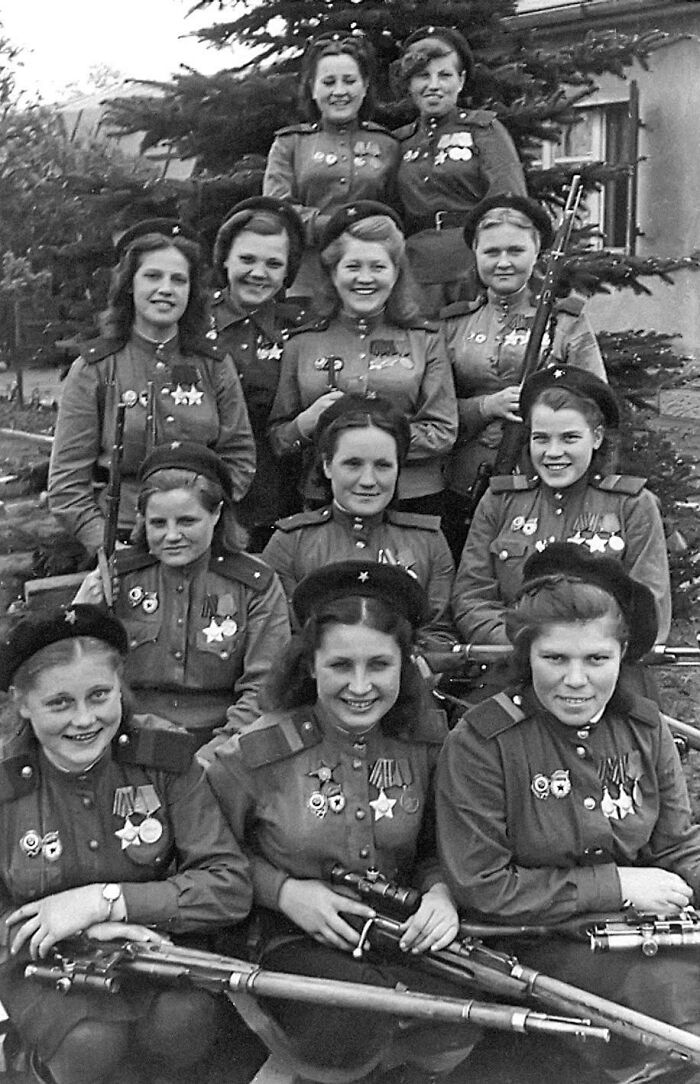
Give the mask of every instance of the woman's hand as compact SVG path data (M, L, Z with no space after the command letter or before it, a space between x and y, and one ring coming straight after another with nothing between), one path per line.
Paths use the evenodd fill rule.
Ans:
M72 600L72 604L80 604L101 605L105 600L102 579L99 569L95 569L87 574L80 587Z
M344 920L341 913L357 915L364 919L375 917L375 912L365 904L335 892L331 887L318 880L301 880L290 878L283 883L278 902L281 911L298 926L319 942L347 951L352 950L359 943L359 933Z
M11 953L16 956L27 942L31 958L45 957L56 943L68 937L73 936L103 920L107 904L102 894L102 885L93 884L72 889L23 904L6 919L6 926L18 926L11 941Z
M519 412L520 386L514 384L494 393L483 396L481 409L484 416L489 419L501 419L514 422L522 422Z
M84 932L90 939L102 942L107 941L120 940L144 942L161 945L172 945L172 941L159 932L141 924L108 921L94 924L88 927Z
M656 867L618 867L622 897L638 910L660 914L676 913L691 903L694 891L678 874Z
M446 885L439 882L423 895L419 908L403 926L400 947L403 951L417 954L429 950L436 951L445 947L453 941L457 935L459 928L458 914Z
M344 394L340 389L334 389L321 396L313 403L298 415L296 419L299 430L301 434L304 438L308 438L315 432L320 416L338 399Z

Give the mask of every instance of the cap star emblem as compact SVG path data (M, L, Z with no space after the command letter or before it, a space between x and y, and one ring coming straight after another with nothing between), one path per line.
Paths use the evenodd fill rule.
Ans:
M189 406L197 406L201 405L204 395L203 391L196 389L194 385L192 385L186 394L187 398L187 402Z
M351 218L355 217L358 212L356 207L352 206L347 209L346 213L346 217Z
M358 581L362 583L368 582L369 578L369 572L365 570L358 573Z
M562 369L556 369L553 374L553 379L557 379L561 378L565 376L565 371Z
M77 620L77 616L74 610L70 610L66 611L65 618L66 623L70 625L74 625Z

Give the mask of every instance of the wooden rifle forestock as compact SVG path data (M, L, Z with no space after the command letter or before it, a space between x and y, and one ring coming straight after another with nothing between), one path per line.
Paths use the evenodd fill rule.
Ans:
M121 483L121 471L123 456L124 434L126 407L125 403L119 403L116 410L115 428L106 497L106 512L102 548L108 561L114 552L116 546L118 525Z

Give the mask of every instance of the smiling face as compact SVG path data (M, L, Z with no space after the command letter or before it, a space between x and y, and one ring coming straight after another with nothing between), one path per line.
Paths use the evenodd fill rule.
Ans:
M343 255L331 274L332 281L345 312L350 315L359 318L375 315L384 308L391 294L398 277L398 271L384 245L378 242L371 242L345 235Z
M537 402L530 412L530 456L535 470L545 484L553 488L565 488L574 484L588 471L595 450L601 446L605 434L602 426L591 427L584 415L574 408L564 408L557 410Z
M451 50L444 56L435 57L427 62L426 66L411 77L409 81L409 93L420 113L426 117L440 117L446 115L457 106L458 99L465 83L465 74L461 67L458 55Z
M505 224L486 227L478 233L475 249L476 264L479 277L486 287L490 287L496 294L507 295L516 293L529 281L538 255L538 249L531 230L515 225Z
M365 732L373 729L396 702L400 689L402 659L399 645L393 636L362 625L333 624L325 630L319 648L315 651L312 673L317 685L317 701L331 725L345 733Z
M547 627L533 642L530 649L530 661L534 691L543 707L567 726L580 727L585 725L604 708L611 697L617 682L624 648L616 634L617 624L611 615L588 621L553 624Z
M340 433L331 459L323 464L324 474L331 484L334 500L344 509L355 516L372 516L381 513L388 505L394 493L398 476L398 463L396 442L392 435L374 426L345 430Z
M321 57L318 62L311 89L311 95L323 119L333 124L340 125L350 123L356 119L367 92L368 86L354 58L345 54L334 54Z
M245 310L253 310L272 298L282 289L287 269L289 250L289 241L286 233L264 235L244 229L234 237L225 263L230 297L236 307Z
M72 772L85 771L102 756L118 730L122 711L120 678L111 660L102 652L92 651L77 658L74 662L51 666L40 672L29 690L15 693L19 714L29 722L48 759L59 768Z
M205 554L211 546L214 530L221 514L221 505L213 512L206 511L196 493L189 489L183 488L153 493L148 499L144 514L146 537L149 550L163 565L174 568L186 566Z
M187 307L190 290L190 275L188 261L182 253L173 247L166 247L142 254L132 281L134 316L134 328L145 336L163 341L174 332Z

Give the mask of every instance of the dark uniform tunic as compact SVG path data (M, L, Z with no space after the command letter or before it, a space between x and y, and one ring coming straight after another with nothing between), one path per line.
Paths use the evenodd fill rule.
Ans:
M523 170L511 137L492 111L456 108L444 117L419 119L395 132L400 142L400 161L397 177L397 186L409 239L407 247L413 272L418 282L426 284L443 283L465 278L474 266L474 257L461 236L465 215L487 196L508 192L523 195L527 194Z
M693 824L684 775L672 736L653 702L621 692L619 687L598 722L577 728L565 725L545 711L530 688L517 695L501 693L471 709L446 739L438 770L437 789L438 838L443 871L460 907L493 920L519 924L563 921L587 912L619 911L623 903L617 866L656 866L676 872L698 893L700 886L700 827ZM507 947L527 964L681 1026L700 1021L700 970L697 950L663 951L652 960L637 952L592 954L587 944L554 938Z
M656 600L659 619L658 642L665 642L669 629L671 613L669 568L663 526L655 497L644 487L644 479L623 475L587 475L569 487L557 491L543 484L538 476L511 475L494 477L474 516L455 581L453 597L454 619L465 642L506 645L504 617L522 582L522 569L529 555L552 541L570 541L587 546L591 552L619 558L628 574L651 588Z
M241 383L256 447L256 470L252 485L237 507L238 518L247 528L270 528L276 519L298 510L298 496L286 470L283 475L278 461L271 450L267 433L270 410L278 387L283 351L289 328L299 327L308 317L305 309L291 301L269 300L253 312L242 312L233 307L227 291L215 291L212 301L212 328L207 337L216 341L218 347L233 359Z
M481 407L482 397L520 383L524 357L535 310L528 286L512 298L499 297L491 292L472 303L457 303L442 310L447 355L453 370L459 415L459 435L447 466L447 487L456 493L466 494L481 463L493 464L503 433L503 421L484 418ZM583 299L573 296L555 303L553 337L546 331L541 350L550 364L561 363L588 371L603 380L607 379L596 337L585 313Z
M195 355L183 356L175 340L158 347L134 333L123 347L112 340L97 340L72 365L63 388L50 464L49 493L51 510L71 534L93 552L102 543L103 511L93 489L95 483L104 485L113 453L116 409L121 400L127 403L119 526L128 530L135 522L138 471L146 453L146 412L149 381L155 385L155 444L181 439L206 444L226 462L231 472L234 499L240 499L250 486L255 470L255 446L241 386L231 359L205 338Z
M225 823L201 769L192 759L190 738L163 720L146 715L124 722L106 754L90 769L77 775L61 771L47 760L28 725L0 746L0 933L3 963L0 967L0 996L12 1019L19 1025L25 1038L40 1044L42 1058L50 1058L66 1034L84 1018L112 1020L142 1019L153 994L134 997L74 992L68 997L22 978L27 957L8 958L10 936L3 919L21 904L72 888L100 882L121 883L129 921L158 927L169 935L224 926L241 921L249 911L251 898L248 864Z
M278 393L271 413L271 444L277 455L284 456L311 445L311 440L302 436L296 421L297 415L334 386L345 392L388 397L406 415L411 425L411 441L407 462L401 472L398 491L400 499L410 499L441 492L443 488L442 467L445 456L454 443L457 431L457 413L451 369L446 359L443 340L436 324L420 320L405 328L387 324L382 315L368 320L356 320L341 313L329 321L322 321L293 335L286 345Z
M185 568L170 568L143 551L120 550L115 557L119 586L115 612L127 629L130 647L125 673L139 710L157 713L205 738L218 727L234 732L260 716L257 699L262 682L288 643L290 634L287 602L278 578L265 563L245 553L208 553Z
M425 648L448 650L456 640L450 610L450 599L454 574L454 567L449 549L441 531L438 517L398 512L390 509L373 517L356 517L334 503L328 507L290 517L277 523L277 529L264 551L263 558L279 575L289 600L298 584L308 574L333 562L351 560L371 560L403 567L413 575L425 590L430 606L430 620L418 633L418 644Z

